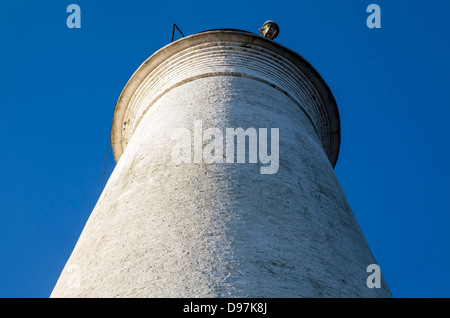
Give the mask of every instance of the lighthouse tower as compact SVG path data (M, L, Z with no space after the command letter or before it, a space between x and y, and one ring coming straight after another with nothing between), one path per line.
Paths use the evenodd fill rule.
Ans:
M272 40L268 28L262 35L236 30L223 29L203 32L182 38L158 50L135 71L122 92L115 107L111 137L116 166L85 226L73 251L50 297L391 297L382 275L380 288L369 288L367 266L376 263L334 173L340 142L340 125L337 105L329 88L312 66L298 54Z

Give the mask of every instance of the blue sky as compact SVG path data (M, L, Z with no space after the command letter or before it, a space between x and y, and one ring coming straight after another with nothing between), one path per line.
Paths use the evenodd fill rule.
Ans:
M341 151L335 171L350 204L394 297L450 297L450 291L450 214L450 167L450 112L448 90L450 67L450 1L357 0L259 1L171 1L29 0L4 2L0 11L0 110L0 297L48 297L83 228L99 196L114 106L121 91L136 68L155 51L170 42L172 24L176 23L185 35L216 28L234 28L255 32L268 18L276 21L282 30L276 41L298 52L314 66L329 85L337 101L341 117L342 135ZM71 2L81 6L81 29L68 29L66 8ZM381 29L368 29L366 8L371 2L381 6ZM114 160L110 151L106 174L107 178L114 168Z

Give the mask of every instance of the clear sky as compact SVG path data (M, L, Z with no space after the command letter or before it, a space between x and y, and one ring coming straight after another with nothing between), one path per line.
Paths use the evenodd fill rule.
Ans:
M189 1L23 0L2 2L0 13L0 273L0 297L48 297L52 290L99 196L114 107L120 93L135 69L155 51L170 42L172 24L176 23L185 35L216 28L234 28L258 33L258 29L268 18L276 21L282 30L276 41L296 51L313 65L329 85L337 101L341 117L342 135L341 151L335 171L350 204L394 297L450 297L450 184L450 132L449 84L450 64L450 1L355 0L237 1L231 0ZM381 6L381 29L368 29L366 8L371 2ZM81 29L68 29L66 7L73 2L81 7ZM106 174L106 179L114 168L114 161L110 150Z

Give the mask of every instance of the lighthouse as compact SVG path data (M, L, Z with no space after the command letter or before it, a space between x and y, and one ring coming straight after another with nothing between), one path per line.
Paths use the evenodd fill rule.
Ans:
M211 30L184 37L163 47L147 59L133 74L120 95L114 111L111 139L116 166L88 220L54 288L51 297L389 297L390 292L382 276L379 287L369 286L367 267L376 262L334 172L340 145L340 123L337 105L330 89L315 69L299 54L273 40L280 30L270 23L262 28L260 34L228 29Z

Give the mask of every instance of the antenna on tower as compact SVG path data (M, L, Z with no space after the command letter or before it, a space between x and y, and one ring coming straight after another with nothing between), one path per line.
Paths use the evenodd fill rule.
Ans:
M275 38L279 35L280 29L279 31L279 26L273 21L271 20L267 20L259 30L261 35L262 36L273 40Z
M180 30L176 24L173 24L172 31L171 42L173 42L174 36L175 27L178 31L179 31L183 38L184 36L184 35L181 30Z

